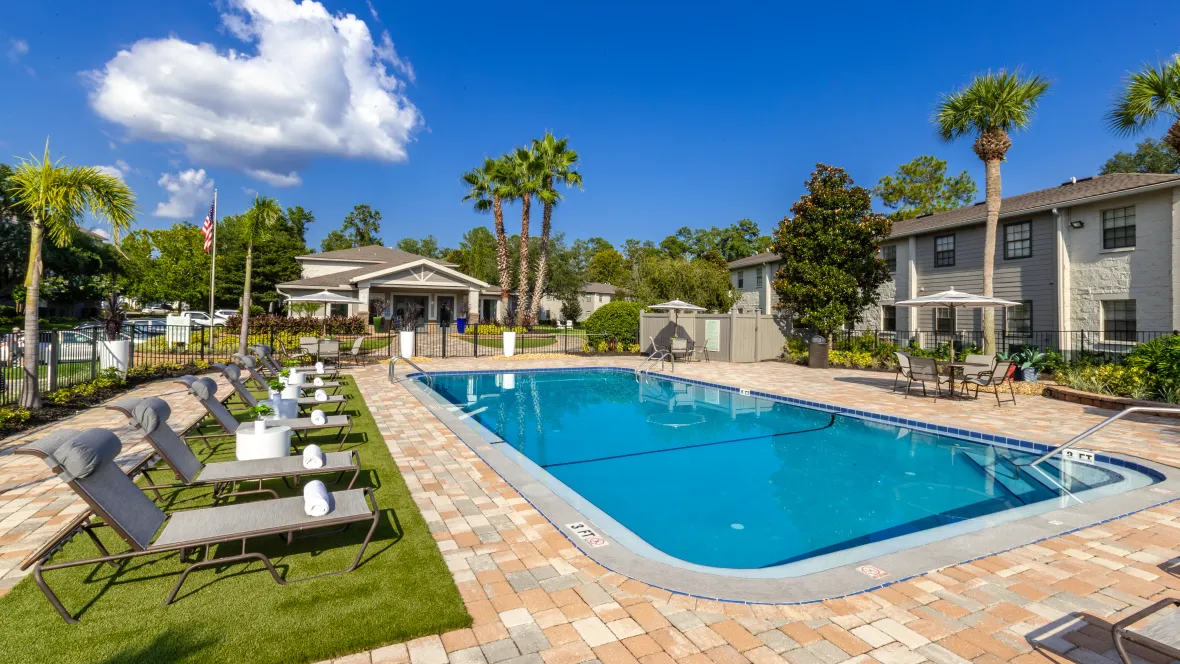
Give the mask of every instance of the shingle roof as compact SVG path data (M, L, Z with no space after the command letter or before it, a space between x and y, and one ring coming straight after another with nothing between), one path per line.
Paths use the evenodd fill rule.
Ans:
M607 283L593 282L586 282L583 287L583 292L595 294L615 294L617 290L615 286Z
M350 283L351 278L376 271L387 266L380 264L366 264L357 268L314 277L307 278L275 284L279 287L308 287L331 288L355 288L354 284ZM395 266L397 264L390 264L389 267Z
M780 260L780 258L775 252L763 252L752 256L739 259L728 263L729 269L734 269L764 264Z
M426 257L396 249L379 245L370 245L346 249L298 256L297 259L352 261L363 262L375 264L380 263L393 265L420 260ZM455 264L439 259L428 259L448 267L455 267Z
M1132 194L1136 189L1174 182L1180 185L1180 175L1127 173L1118 173L1087 178L1053 187L1003 198L1001 206L1001 218L1039 209L1083 201L1090 198L1119 193ZM975 205L895 223L891 237L906 236L946 228L978 223L986 220L986 206L982 204Z

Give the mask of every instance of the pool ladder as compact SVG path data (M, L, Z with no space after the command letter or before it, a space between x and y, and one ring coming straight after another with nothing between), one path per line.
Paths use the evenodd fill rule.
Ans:
M646 371L650 372L658 361L661 372L664 368L665 360L670 361L672 368L674 374L675 359L669 350L658 347L635 369L635 375L637 379Z
M433 376L428 372L423 369L409 358L399 355L397 355L390 359L389 370L389 379L391 383L397 382L395 373L397 361L402 361L411 366L426 377L432 389L433 387Z
M1063 444L1047 452L1029 464L1030 467L1034 467L1041 463L1071 447L1110 424L1128 415L1138 413L1151 413L1180 415L1180 409L1170 408L1135 406L1122 410Z

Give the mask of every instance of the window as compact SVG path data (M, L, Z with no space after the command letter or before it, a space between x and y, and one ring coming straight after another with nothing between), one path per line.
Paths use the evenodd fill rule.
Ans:
M955 265L955 236L953 235L936 236L934 240L935 244L935 267L946 267Z
M935 332L953 332L954 328L954 321L952 317L952 308L934 308L935 324Z
M897 245L889 245L887 246L883 246L881 250L882 257L886 263L887 269L891 272L896 272L897 266Z
M345 317L348 316L348 306L349 305L345 304L334 303L330 305L330 309L329 316L341 316Z
M755 287L760 289L761 287L762 289L764 272L762 267L756 267L756 282Z
M1104 340L1123 341L1135 341L1137 336L1136 311L1136 300L1107 300L1102 302L1103 316L1103 336Z
M1026 258L1031 256L1031 221L1004 224L1004 259Z
M1102 211L1103 249L1113 249L1136 246L1135 229L1135 210L1134 206Z
M897 331L897 311L895 306L889 305L882 305L882 330L892 332Z
M744 270L739 270L737 273L737 288L740 290L744 289Z
M1005 308L1005 331L1008 336L1031 336L1032 330L1032 302L1025 300L1019 305Z

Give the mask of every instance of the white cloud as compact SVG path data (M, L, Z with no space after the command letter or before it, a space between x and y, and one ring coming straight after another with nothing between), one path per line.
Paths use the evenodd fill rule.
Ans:
M366 3L373 19L377 21L381 21L380 20L379 14L371 0L366 0Z
M214 181L207 178L204 168L199 170L191 168L174 174L163 173L157 183L167 192L168 200L158 204L152 215L171 219L193 219L200 206L210 204L212 200Z
M142 40L121 51L100 70L90 73L95 85L89 101L99 116L123 126L131 138L182 143L191 162L235 167L278 187L299 184L298 173L317 155L393 162L407 160L406 146L423 121L420 113L406 95L402 78L413 81L413 67L399 57L387 32L376 42L364 21L351 14L333 14L313 0L229 0L221 22L229 33L252 46L255 52L219 51L211 44L192 44L175 37Z
M105 240L111 240L111 235L110 231L105 228L101 226L96 226L88 230L95 235Z
M285 174L272 172L264 169L247 169L246 172L249 176L267 183L275 187L284 188L298 186L302 184L302 179L295 170Z
M94 167L101 172L116 177L121 181L125 181L125 173L115 166L105 165L99 165Z
M27 41L22 39L9 39L9 48L7 52L7 57L13 62L18 62L29 52L29 46Z

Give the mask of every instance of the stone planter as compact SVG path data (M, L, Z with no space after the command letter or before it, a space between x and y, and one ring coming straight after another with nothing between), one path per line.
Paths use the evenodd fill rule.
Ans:
M1045 388L1044 394L1049 397L1064 401L1103 409L1120 411L1133 406L1158 407L1168 407L1169 404L1159 402L1133 399L1125 397L1092 393L1074 389L1060 385L1052 385ZM1180 417L1180 408L1178 408L1178 414L1174 416L1167 414L1153 414L1153 416L1164 417Z
M503 337L502 344L503 346L504 356L511 357L515 355L516 347L516 339L517 333L514 331L506 331L502 333Z
M415 331L402 331L398 333L399 345L399 352L402 357L408 358L413 357L415 348Z

